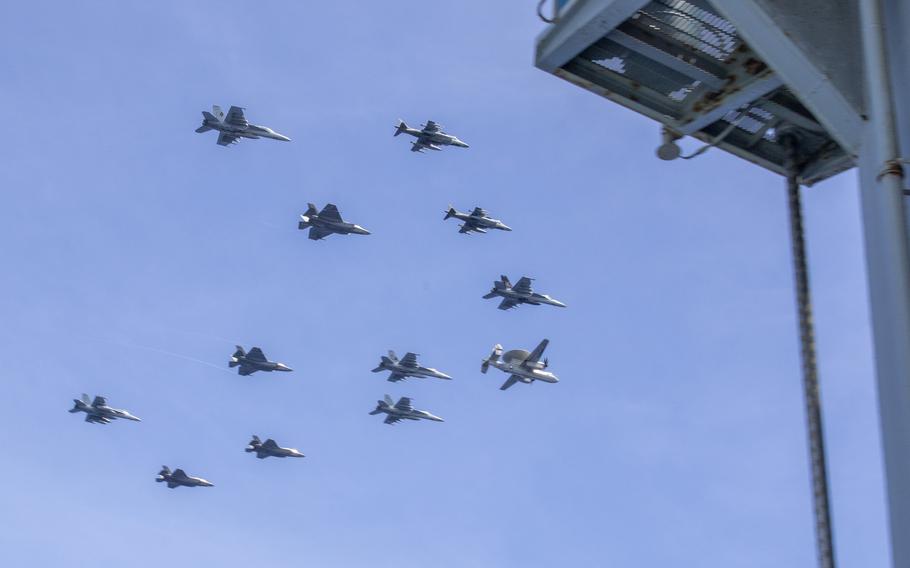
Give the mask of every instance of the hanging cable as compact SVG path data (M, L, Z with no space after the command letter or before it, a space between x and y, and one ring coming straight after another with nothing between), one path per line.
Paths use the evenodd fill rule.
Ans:
M787 152L787 186L796 296L798 311L803 383L809 443L818 564L820 568L834 568L835 566L828 483L822 424L822 418L811 302L798 175L798 141L795 134L782 134L780 140Z
M557 21L557 17L551 18L546 17L543 13L543 5L550 0L540 0L537 6L537 14L540 19L545 22L549 24L553 24Z

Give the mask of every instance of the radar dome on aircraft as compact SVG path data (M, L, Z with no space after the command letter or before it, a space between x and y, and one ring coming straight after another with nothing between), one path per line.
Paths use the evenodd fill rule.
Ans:
M524 361L531 355L527 350L519 349L507 351L503 356L503 360L508 363L519 363Z

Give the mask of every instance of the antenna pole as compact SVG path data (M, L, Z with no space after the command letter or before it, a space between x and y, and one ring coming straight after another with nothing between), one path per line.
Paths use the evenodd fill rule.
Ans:
M798 142L795 135L787 134L780 138L788 152L787 187L789 214L800 340L802 374L808 433L818 564L819 568L834 568L835 564L825 452L813 320L801 204L800 187L798 179Z

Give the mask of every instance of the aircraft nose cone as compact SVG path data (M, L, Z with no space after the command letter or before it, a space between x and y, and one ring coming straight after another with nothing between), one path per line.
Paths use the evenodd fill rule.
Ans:
M290 141L292 140L288 137L284 135L276 134L276 138L281 141Z

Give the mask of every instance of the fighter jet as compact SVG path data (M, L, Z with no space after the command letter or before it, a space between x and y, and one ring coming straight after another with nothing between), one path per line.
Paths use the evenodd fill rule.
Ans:
M278 133L267 127L255 125L248 122L244 115L244 108L231 106L226 117L219 106L213 104L212 113L201 111L204 118L202 125L196 129L197 134L216 129L219 133L217 141L218 145L226 146L234 144L241 138L248 138L252 139L267 138L283 141L291 141L288 137Z
M168 488L175 488L179 486L192 487L202 486L203 487L212 487L214 484L202 478L187 475L183 470L179 468L172 472L168 466L163 466L156 478L156 482L166 482Z
M393 400L389 395L385 395L383 400L379 400L376 409L368 414L375 415L382 413L388 414L384 421L385 424L393 424L403 420L419 420L424 419L441 422L445 422L443 419L426 411L414 409L411 403L411 399L407 397L401 397L398 402L393 404Z
M299 450L292 448L286 448L278 446L276 442L272 439L267 439L263 444L257 435L253 435L251 440L244 450L249 453L255 452L257 458L262 459L269 457L277 457L281 458L288 457L296 457L301 458L306 457Z
M450 205L445 215L444 220L454 217L464 222L460 226L459 233L466 234L473 232L486 233L488 229L496 229L506 231L511 231L512 229L499 220L490 217L486 211L479 207L475 207L471 213L464 213L457 211L454 207Z
M441 126L433 121L429 121L419 129L409 128L405 122L399 119L394 136L397 136L403 133L416 137L416 141L412 142L411 152L422 152L426 149L440 151L442 146L455 146L465 148L470 147L455 136L443 132Z
M548 360L544 359L543 364L539 360L548 344L548 339L544 339L531 353L520 349L508 351L503 356L503 347L497 343L489 357L482 362L481 372L485 374L491 365L504 372L511 375L499 389L506 390L517 382L530 383L536 380L552 383L558 382L558 378L551 372L545 370L548 366Z
M371 371L375 373L385 371L392 371L387 380L391 382L396 382L411 377L425 378L429 377L449 380L453 378L435 369L418 365L416 354L408 352L400 361L394 351L389 350L387 357L382 355L379 365Z
M83 393L80 399L74 399L74 407L68 411L71 413L84 412L86 413L85 421L90 423L107 424L116 419L120 418L133 421L141 421L141 419L131 414L127 410L113 408L107 405L106 399L101 396L96 396L91 402L88 395Z
M307 211L301 216L297 227L301 230L310 229L308 236L310 240L320 240L334 233L345 235L349 234L370 235L369 231L358 225L344 221L335 205L330 203L325 206L322 211L318 213L315 204L309 203Z
M280 371L289 372L293 370L284 364L267 360L262 351L259 347L253 347L247 354L243 347L238 345L234 353L229 362L229 368L239 367L238 372L239 375L246 376L258 371Z
M544 304L561 307L567 307L564 303L556 300L547 295L534 292L531 287L532 279L524 276L513 286L506 275L501 275L501 281L494 281L494 286L490 292L482 297L485 299L490 299L496 297L502 297L503 299L498 308L502 310L507 310L515 307L521 304L526 304L537 305Z

